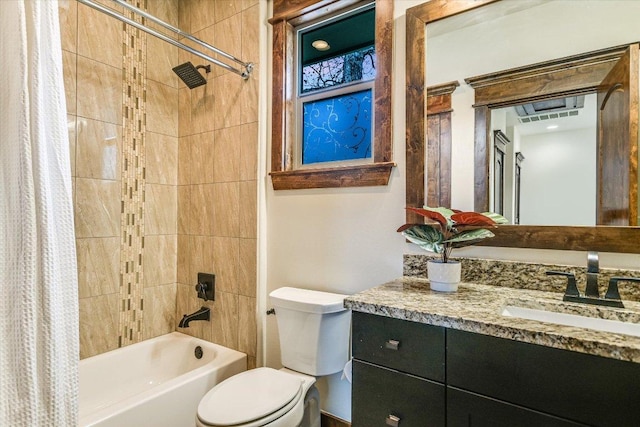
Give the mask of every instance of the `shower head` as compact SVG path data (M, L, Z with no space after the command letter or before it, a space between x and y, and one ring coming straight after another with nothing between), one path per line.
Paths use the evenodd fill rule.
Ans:
M173 68L173 70L184 83L191 89L206 84L207 80L201 75L198 69L203 68L208 74L211 70L211 65L205 65L207 66L202 65L194 66L191 62L187 62Z

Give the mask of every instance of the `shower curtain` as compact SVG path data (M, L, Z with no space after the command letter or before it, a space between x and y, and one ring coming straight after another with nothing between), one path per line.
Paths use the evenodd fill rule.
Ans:
M58 18L58 2L49 0L0 0L0 231L0 426L47 426L64 427L77 425L78 363L78 316L77 279L69 146L62 68L62 57Z

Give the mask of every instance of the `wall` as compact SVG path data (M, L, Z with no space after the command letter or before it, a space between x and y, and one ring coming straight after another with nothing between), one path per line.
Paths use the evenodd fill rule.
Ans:
M404 10L419 2L395 1L395 8L393 104L393 160L399 165L393 170L389 185L382 187L273 191L270 180L266 176L266 251L268 255L266 262L266 275L264 292L265 306L270 307L267 296L269 292L284 285L347 294L351 294L377 285L402 275L403 239L395 230L404 223L405 189L404 166ZM322 409L346 420L350 420L350 385L337 374L319 381ZM268 366L281 367L279 345L275 316L267 316L265 325L265 361Z
M526 224L551 225L595 225L596 209L596 128L591 128L522 136L520 140L521 149L525 157L521 174L521 190L523 195L521 205L521 223ZM553 206L552 211L547 208Z
M259 0L220 0L214 1L180 0L180 28L238 58L255 63L256 68L248 81L215 65L207 76L208 84L191 90L182 85L179 90L178 240L178 256L177 319L204 306L212 307L212 322L195 322L180 331L247 353L250 367L256 366L256 296L257 200L258 110L259 42ZM196 298L195 286L198 272L216 273L216 293L214 302L205 302ZM189 60L196 66L204 61L180 50L180 64Z
M216 302L204 304L212 307L212 322L194 322L185 332L248 353L250 366L256 365L256 252L257 220L258 84L259 66L249 82L214 66L205 86L189 91L170 69L189 59L196 65L204 61L187 55L173 46L126 26L118 21L73 0L59 2L73 174L79 273L81 358L87 357L172 331L183 314L193 312L203 304L195 298L196 273L200 271L217 274ZM258 0L205 2L194 0L146 0L146 8L152 14L236 56L258 62L259 47ZM111 8L111 1L99 1Z
M176 191L178 135L177 80L166 66L177 61L177 48L145 40L145 36L127 37L121 23L72 0L59 2L73 179L79 276L81 358L91 356L137 341L174 330L176 279L176 240L175 209ZM177 22L177 3L173 0L150 1L149 11L170 22ZM139 128L132 126L132 119L145 117ZM129 72L135 65L139 73ZM135 46L127 45L135 38Z

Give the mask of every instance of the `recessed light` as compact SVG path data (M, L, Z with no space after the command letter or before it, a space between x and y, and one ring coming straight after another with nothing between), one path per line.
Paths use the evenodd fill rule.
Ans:
M325 51L330 49L330 47L329 43L324 40L316 40L312 42L312 46L316 49L320 51Z
M550 125L545 129L550 130L557 129L558 127L558 125Z

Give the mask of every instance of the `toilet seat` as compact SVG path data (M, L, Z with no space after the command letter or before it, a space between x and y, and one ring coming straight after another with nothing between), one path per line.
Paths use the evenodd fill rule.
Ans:
M231 377L216 386L205 395L198 406L197 419L198 425L211 426L256 427L266 425L290 412L297 405L303 400L303 380L293 375L270 368L257 368Z

